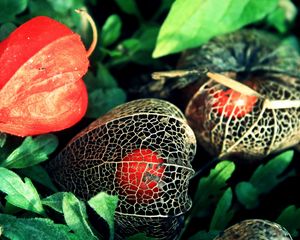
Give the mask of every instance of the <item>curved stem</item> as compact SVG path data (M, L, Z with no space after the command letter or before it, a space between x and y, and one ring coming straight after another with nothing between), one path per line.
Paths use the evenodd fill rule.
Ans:
M89 57L93 52L95 50L98 38L98 34L96 25L92 17L84 10L80 9L77 9L74 11L80 14L87 19L91 26L93 34L93 40L88 50L87 51L87 56Z

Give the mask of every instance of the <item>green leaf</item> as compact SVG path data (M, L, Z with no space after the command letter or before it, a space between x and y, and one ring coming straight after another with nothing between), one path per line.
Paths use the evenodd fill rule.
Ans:
M60 213L63 213L63 209L62 205L63 203L63 199L66 194L65 192L59 192L42 199L42 204L47 206L50 207L56 211Z
M293 171L285 174L286 175L280 176L287 168L291 162L293 158L294 154L294 151L290 150L282 153L278 155L274 158L270 160L267 164L263 165L261 165L256 169L251 178L249 182L257 189L258 194L266 193L270 192L273 188L285 179L290 176L293 175Z
M2 148L5 144L7 138L7 134L3 133L0 133L0 148Z
M156 38L157 38L159 30L159 26L155 25L146 25L137 37L138 38L140 43L131 56L131 60L136 63L142 65L147 65L152 64L153 60L153 59L151 55L155 47L156 42Z
M297 237L299 235L300 227L300 220L299 222L300 216L300 208L296 208L296 206L292 205L289 206L285 208L277 219L276 222L281 225L284 226L293 237Z
M7 22L9 23L3 23L5 24L1 25L0 30L0 41L1 41L8 37L10 33L16 29L16 27L13 23ZM0 134L4 134L5 133L0 133Z
M69 233L69 229L67 226L59 224L55 224L52 220L48 219L40 218L17 218L13 216L4 214L0 214L0 225L3 229L3 235L9 239L20 240L28 240L32 239L45 240L64 240L75 239L71 236L74 234Z
M82 201L78 200L72 193L65 193L64 198L63 196L62 206L64 217L67 224L74 232L80 239L91 240L93 240L98 239L97 238L92 231L87 220L87 215L85 205Z
M85 77L85 82L87 86L88 92L90 93L97 89L108 88L113 88L118 87L117 81L111 74L107 67L99 63L97 63L97 72L95 77L92 73L88 72Z
M17 172L25 176L30 178L30 179L35 181L45 186L55 192L57 192L58 191L56 187L54 185L50 177L47 172L43 167L39 165L34 165L36 166L33 166L21 169L18 169Z
M259 202L259 198L258 200L259 195L256 188L250 183L248 182L241 182L237 184L235 190L237 197L237 198L241 204L243 204L246 209L252 209L258 206Z
M279 4L275 10L268 15L266 20L268 24L275 27L279 32L284 33L287 31L291 24L295 19L297 14L297 9L295 5L289 0L279 0Z
M193 202L194 206L192 211L199 217L207 214L206 210L207 211L211 205L215 203L220 197L223 193L226 186L226 181L230 178L232 174L235 169L234 163L229 161L222 161L216 165L214 169L211 170L208 177L204 177L200 179Z
M234 214L234 211L230 209L232 202L232 192L231 188L228 188L220 199L215 210L213 217L211 221L209 229L210 231L217 230L224 230L232 218Z
M137 234L136 234L132 236L128 237L128 240L156 240L157 238L148 237L145 233L139 233Z
M114 88L118 86L117 81L112 75L108 69L103 65L99 63L97 65L97 72L96 76L97 80L97 85L94 85L98 88Z
M267 18L267 23L272 26L276 28L280 33L284 33L288 30L288 26L285 18L285 14L283 9L281 8L277 8L275 11L270 14Z
M53 10L57 12L57 13L66 14L67 14L70 9L75 9L74 6L74 0L47 0L48 3L52 6Z
M298 39L295 35L291 35L283 39L282 43L280 44L285 45L287 45L294 48L297 52L300 52L300 45Z
M215 238L220 232L221 231L213 231L207 232L203 230L201 231L200 231L190 237L189 236L189 240L211 240Z
M110 15L104 24L101 31L101 38L100 42L101 42L103 46L108 46L112 44L120 37L122 24L121 20L119 16L115 14L111 15L111 17Z
M48 159L48 155L52 153L56 149L58 145L58 141L57 137L51 134L47 134L45 135L41 135L34 138L30 137L26 137L22 144L9 155L6 160L4 160L1 164L2 167L13 168L23 168L35 165L44 161Z
M275 9L278 3L278 0L211 0L176 0L173 4L169 13L160 30L155 49L153 53L153 57L159 57L173 53L179 52L186 49L196 47L206 42L215 36L235 31L248 24L256 22L264 18Z
M112 240L114 237L114 216L115 210L117 206L118 200L118 196L111 196L104 192L100 192L95 196L91 198L88 202L89 205L96 211L98 215L104 219L108 224L110 231L110 239Z
M22 12L26 9L28 4L28 0L3 0L5 1L0 1L0 23L7 22L14 20L16 15Z
M38 193L37 192L30 179L25 178L25 184L18 175L11 171L7 169L0 167L0 191L1 191L7 194L6 199L9 203L20 208L40 214L44 214L44 210Z
M87 111L86 116L92 118L97 118L102 115L106 113L114 107L123 103L126 101L126 95L124 91L120 88L111 88L107 89L97 89L91 92L88 97L88 101L89 103Z
M122 11L130 15L134 15L138 17L140 16L140 14L136 3L135 0L115 0L115 1Z
M108 64L111 66L126 63L130 61L142 65L148 65L157 63L152 58L151 54L155 46L156 39L159 31L159 26L155 24L151 24L147 25L144 25L140 30L136 32L132 38L126 39L119 44L113 52L110 52L111 57L113 53L113 61ZM116 53L119 52L119 54Z

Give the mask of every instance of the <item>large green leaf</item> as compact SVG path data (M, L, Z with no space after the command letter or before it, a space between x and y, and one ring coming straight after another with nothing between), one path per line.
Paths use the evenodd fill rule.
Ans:
M0 214L0 225L3 231L3 236L9 239L18 240L32 240L36 239L41 240L75 240L76 238L69 231L71 230L67 226L59 224L55 224L52 220L48 219L40 218L17 218L13 216L4 214Z
M115 210L117 206L118 200L118 196L111 196L104 192L100 192L100 193L93 197L88 201L88 204L96 211L98 215L104 219L108 224L110 231L110 239L112 240L114 237L114 216Z
M278 0L211 0L176 0L173 4L169 13L160 30L156 47L153 53L153 57L159 57L173 53L179 52L186 49L199 46L215 36L231 32L239 29L244 26L258 21L264 18L276 8L278 4Z
M41 200L37 191L33 185L30 179L25 178L25 184L18 175L11 171L5 168L0 167L0 191L1 191L7 194L6 199L9 203L13 205L23 209L41 214L44 214L44 210L42 206Z

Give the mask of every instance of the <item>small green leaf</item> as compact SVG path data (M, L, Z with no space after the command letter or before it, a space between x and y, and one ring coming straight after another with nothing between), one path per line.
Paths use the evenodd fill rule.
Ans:
M91 198L88 202L89 205L96 211L98 215L104 219L108 224L110 231L110 239L112 240L114 237L114 216L115 210L117 206L118 200L118 196L111 196L104 192L100 192L95 196Z
M232 192L231 188L228 188L220 199L215 210L213 217L211 221L209 229L210 231L217 230L224 230L232 218L234 214L234 210L230 210L230 208L232 204Z
M8 0L4 1L0 1L0 23L7 22L14 20L16 15L22 12L26 9L28 4L28 0Z
M208 208L217 201L223 193L226 186L226 181L230 178L232 174L235 169L234 163L229 161L222 161L216 165L214 169L211 170L209 176L201 178L198 185L197 189L196 194L193 201L194 206L192 211L199 217L205 215Z
M153 63L153 59L151 55L154 49L159 30L159 26L155 25L146 25L142 30L136 37L138 38L140 43L138 47L132 55L131 53L131 61L141 65L148 65Z
M0 41L2 41L9 36L10 33L16 29L16 27L13 23L7 22L9 23L3 23L5 24L1 25L0 30ZM0 135L3 134L5 133L0 133Z
M97 80L97 84L95 88L113 88L118 86L117 81L112 75L108 69L103 65L99 63L97 65L97 72L96 76Z
M3 236L9 239L20 240L28 240L32 239L45 240L51 240L55 239L58 240L67 240L76 239L71 236L74 234L69 233L70 229L67 226L59 224L55 224L52 220L43 218L17 218L13 216L4 214L0 214L0 225L3 230Z
M97 89L108 88L113 88L118 87L117 81L111 74L107 67L102 64L98 63L97 64L97 71L96 76L89 72L87 74L85 77L85 82L87 86L88 92L90 93Z
M4 160L1 164L2 167L11 168L23 168L35 165L44 161L48 159L48 155L52 153L56 149L58 145L58 141L57 137L51 134L47 134L45 135L41 135L34 138L30 137L26 137L22 144L9 155L6 160Z
M50 4L54 11L58 12L56 13L67 14L70 9L74 9L74 0L48 0L46 1Z
M42 199L42 204L47 206L50 207L56 211L60 213L63 213L62 202L63 204L63 199L66 193L64 192L59 192Z
M111 88L107 89L97 89L93 91L89 94L88 101L89 103L87 111L86 116L92 118L97 118L102 115L106 113L114 107L123 103L126 101L126 95L124 91L120 88Z
M200 231L190 237L189 240L211 240L215 238L220 232L221 231L213 231L207 232L203 230L201 231Z
M97 238L92 231L87 220L87 215L85 205L84 203L76 198L74 194L70 193L65 193L65 194L63 198L62 207L65 220L67 224L74 232L80 239L91 240L96 240Z
M259 195L256 188L250 183L248 182L241 182L237 184L235 189L237 197L237 198L241 204L243 204L246 209L252 209L258 206L259 202L259 198L258 200Z
M251 178L249 182L257 189L258 194L266 193L270 192L273 188L285 179L290 176L293 175L293 172L290 172L282 176L280 176L287 168L291 162L293 158L294 154L294 151L290 150L282 153L278 155L274 158L270 160L267 164L263 165L261 165L256 169Z
M299 236L300 226L300 220L299 222L300 216L300 208L296 208L296 206L292 205L290 205L283 210L280 215L277 219L276 222L285 227L293 237L295 237Z
M149 237L144 233L140 233L136 234L132 236L128 237L128 240L155 240L158 238L153 238Z
M0 167L0 191L1 191L7 194L6 199L9 203L23 209L37 213L44 214L44 210L39 196L37 192L29 178L25 178L25 184L18 175L11 171L7 169Z
M47 172L43 167L39 165L35 165L35 166L28 167L26 168L18 169L17 172L47 187L55 192L57 192L58 191L56 187L54 185L52 181Z
M135 0L115 0L115 1L122 11L130 15L134 15L138 17L140 16L140 14L136 3Z
M3 133L0 133L0 148L2 148L5 144L7 138L7 134Z
M111 15L111 17L110 15L104 24L101 31L101 38L100 42L101 42L103 46L108 46L112 44L120 37L122 24L121 20L119 16L115 14Z
M160 30L155 49L153 53L153 57L159 57L173 53L179 52L186 49L199 46L215 36L235 31L246 25L256 22L263 19L276 8L278 4L278 0L242 0L186 0L176 0L173 4L169 13Z

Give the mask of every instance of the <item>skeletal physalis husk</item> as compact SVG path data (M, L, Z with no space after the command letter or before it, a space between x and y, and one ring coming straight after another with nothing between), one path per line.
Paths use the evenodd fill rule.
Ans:
M177 239L182 223L182 216L191 206L191 201L188 195L188 188L189 180L194 173L191 163L196 151L196 139L192 130L188 125L183 114L177 107L166 101L155 99L142 99L129 102L119 106L97 120L76 136L71 141L50 164L49 169L54 179L63 190L73 192L83 199L87 200L102 191L119 196L119 200L115 215L116 231L116 239L126 237L139 232L144 232L148 235L160 239ZM138 150L142 153L147 149L155 152L155 160L160 159L159 169L164 169L159 174L151 176L151 171L142 173L143 181L156 181L152 190L156 191L153 198L146 197L139 200L130 194L130 190L134 191L132 186L119 184L124 178L133 182L141 175L141 168L131 169L124 162L124 157L134 153ZM138 162L134 162L132 166L147 164L147 168L153 168L154 162L147 162L148 157ZM122 165L126 171L122 175L117 173ZM126 174L136 174L136 176L126 176Z
M279 38L266 32L249 30L245 30L216 38L199 48L185 53L179 62L178 68L185 69L166 73L155 73L153 77L157 79L178 78L173 80L175 85L185 87L192 83L198 87L188 102L185 112L188 122L194 131L200 143L213 154L222 157L233 154L244 158L255 159L262 158L271 153L293 146L299 142L300 138L300 90L300 57L295 49L281 42ZM248 104L244 99L252 99Z
M251 219L249 220L245 220L234 225L228 228L213 240L260 240L264 239L269 240L292 240L292 238L286 229L278 224L267 220L255 219Z

